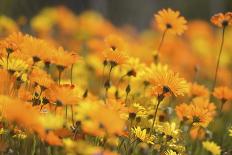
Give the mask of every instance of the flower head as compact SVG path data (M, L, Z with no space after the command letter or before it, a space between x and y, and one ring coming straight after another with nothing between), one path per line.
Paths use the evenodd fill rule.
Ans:
M215 143L211 141L204 141L202 144L205 149L210 152L214 155L220 155L221 154L221 150L220 146L219 146Z
M230 26L232 25L232 12L228 12L224 14L222 13L218 13L211 17L211 22L215 25L219 27L223 27Z
M232 99L232 90L229 88L225 86L223 87L224 86L215 88L214 92L213 93L213 94L215 97L223 102L227 101Z
M184 79L179 77L179 74L172 71L167 68L166 67L159 64L155 66L154 66L151 73L149 81L154 87L153 86L152 94L156 95L157 96L161 95L168 96L172 95L172 94L177 97L178 96L183 96L186 92L187 94L188 88L189 88L187 83Z
M169 9L164 9L159 11L158 14L155 15L155 18L158 25L158 28L163 31L165 31L167 30L174 34L181 35L187 28L186 24L187 22L184 17L180 16L180 12L178 11L173 11L172 9L168 8Z
M209 103L209 102L207 99L198 97L200 98L196 98L188 105L184 103L180 105L176 106L176 112L178 117L182 120L187 120L193 125L205 127L207 127L210 122L212 121L214 116L216 112L216 107L213 103Z
M135 137L136 137L142 141L143 142L150 144L154 144L153 139L154 141L154 137L149 135L146 130L147 129L143 129L143 130L139 127L134 127L136 128L132 128L132 133L134 133Z

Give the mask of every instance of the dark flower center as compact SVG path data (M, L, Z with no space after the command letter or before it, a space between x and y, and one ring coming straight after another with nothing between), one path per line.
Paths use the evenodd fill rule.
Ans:
M166 26L167 29L171 29L172 27L173 26L169 23L167 23Z
M116 46L112 45L111 48L114 52L116 50Z
M228 21L227 20L223 20L222 23L223 28L224 27L228 26Z
M193 122L196 123L200 122L200 118L198 116L194 116L193 118Z

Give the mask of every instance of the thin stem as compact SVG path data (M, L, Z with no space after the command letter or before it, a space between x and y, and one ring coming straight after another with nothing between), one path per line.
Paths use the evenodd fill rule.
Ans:
M73 105L71 105L71 109L72 121L73 125L75 125L74 118Z
M157 49L158 54L163 44L166 33L168 30L169 29L165 29L162 36L161 40Z
M158 103L157 103L155 111L153 120L152 125L150 129L150 132L149 134L150 136L153 130L156 118L159 106L161 102L161 100L158 100Z
M58 79L58 83L60 86L61 80L62 71L60 71L59 69L59 73L58 77L59 75Z
M73 67L74 67L72 63L71 67L70 76L70 82L72 86L73 83Z
M111 66L109 72L108 76L108 80L105 82L109 82L109 86L105 87L106 91L105 92L105 98L104 102L106 103L106 99L108 98L108 90L110 86L111 73L113 68L115 67Z
M10 53L7 53L7 71L8 69L9 59Z
M223 27L222 38L220 48L219 54L218 55L216 69L213 83L211 91L213 92L213 91L215 87L217 78L218 70L220 62L221 55L224 43L224 36L226 27L225 26Z
M67 121L68 117L67 119L68 115L68 106L66 104L65 109L65 117L66 123L67 125Z

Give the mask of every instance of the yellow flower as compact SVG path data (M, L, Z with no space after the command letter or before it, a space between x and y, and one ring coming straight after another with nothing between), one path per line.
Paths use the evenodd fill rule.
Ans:
M167 30L174 34L181 35L187 28L186 24L187 22L184 17L180 16L180 12L178 11L173 11L172 9L168 8L169 9L164 9L159 11L158 14L155 15L155 18L158 25L158 28L163 31L167 31Z
M6 69L16 72L25 72L28 68L28 64L26 64L23 60L15 58L9 58L8 60L4 57L0 59L0 66L1 66L5 69Z
M146 129L143 129L143 130L139 127L134 127L133 129L132 127L132 132L135 136L136 137L142 141L143 142L151 144L154 144L153 139L154 141L154 137L152 134L151 136L147 134L147 133Z
M164 133L166 135L171 137L169 138L176 138L180 133L180 131L177 127L175 122L170 122L172 123L166 122L164 123L163 123L157 127L157 130Z
M229 136L231 136L232 138L232 127L229 127L231 128L227 131L229 131Z
M3 128L1 128L0 131L0 135L6 134L8 132Z
M41 122L44 127L44 128L49 129L57 129L62 128L63 124L64 124L64 120L62 116L58 115L50 114L46 114L44 115L39 118Z
M153 85L152 94L156 96L162 96L160 95L167 96L173 95L176 97L178 96L182 96L189 91L189 86L185 80L185 79L179 77L179 74L174 72L171 70L166 67L168 66L164 66L160 64L156 65L151 67L149 82Z
M167 155L177 155L177 153L171 150L167 150L167 152L166 150L164 154Z
M212 153L214 155L220 155L221 154L221 150L220 146L219 146L215 143L211 141L205 141L202 143L204 148L208 151Z
M67 155L84 154L88 155L93 154L97 154L101 152L102 151L99 147L93 146L84 141L78 140L79 141L74 141L70 139L65 139L64 138L63 143L65 147L65 149L67 153Z

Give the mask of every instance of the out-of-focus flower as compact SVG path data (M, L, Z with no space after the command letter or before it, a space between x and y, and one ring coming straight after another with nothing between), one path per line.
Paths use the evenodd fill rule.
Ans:
M211 141L203 141L202 144L205 149L210 152L214 155L220 155L221 154L221 150L220 146L218 146L215 142Z
M105 38L106 47L111 50L114 51L125 51L125 44L123 40L117 35L110 35Z
M223 27L230 26L232 25L232 12L228 12L224 14L222 13L218 13L212 16L211 18L211 22L215 25L219 27Z
M63 127L64 123L64 118L60 115L56 115L49 113L47 114L42 115L40 118L39 118L45 129L46 128L48 130L55 129L59 129Z
M45 140L48 144L56 146L62 146L62 141L58 136L53 133L55 132L49 131L46 135Z
M44 89L51 88L54 83L54 82L50 76L51 75L49 75L44 71L38 68L33 68L33 69L30 75L29 74L29 78L30 82L38 85L44 88Z
M43 126L39 120L39 112L34 109L31 107L33 106L28 103L25 103L17 99L13 99L6 96L0 96L1 107L3 104L3 112L2 110L3 117L7 118L5 119L11 122L16 122L19 126L27 128L30 131L34 131L38 133L39 135L43 137L45 135L45 131Z
M229 136L231 136L232 138L232 127L229 127L231 128L227 131L229 131Z
M201 127L197 126L195 127L193 127L191 128L189 133L192 139L195 140L199 139L200 140L204 139L206 135L205 129Z
M82 123L82 127L84 131L91 134L100 136L104 136L106 133L110 135L116 134L120 134L119 135L123 133L124 124L124 120L120 118L120 116L119 112L114 109L107 107L109 106L103 105L102 105L101 101L100 103L95 101L87 101L79 103L78 108L78 114L77 119L81 121ZM111 123L114 122L113 124Z
M0 33L2 34L6 33L4 34L7 35L11 33L19 31L18 27L15 21L13 20L8 17L1 15L0 18Z
M215 97L223 102L224 102L228 101L232 99L232 90L229 88L225 86L223 86L215 88L213 94Z
M64 139L63 141L65 149L68 155L79 154L97 154L102 152L101 148L96 146L93 146L84 141L78 140L80 141L74 141L70 139Z
M167 155L179 155L177 153L172 150L167 150L167 152L166 150L164 154Z
M59 85L53 84L52 87L45 92L50 100L55 103L60 104L62 104L58 106L65 105L72 105L77 104L81 97L79 93L78 95L78 87L74 86L76 85L71 85L67 84Z
M158 14L155 15L155 18L159 29L163 31L169 31L174 34L181 35L187 28L186 24L187 22L184 17L180 16L180 12L178 11L173 11L172 9L168 8L169 9L164 9L159 11Z
M205 86L197 84L198 83L193 83L190 85L190 89L189 94L191 97L207 97L205 98L209 97L209 91Z

